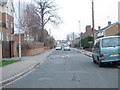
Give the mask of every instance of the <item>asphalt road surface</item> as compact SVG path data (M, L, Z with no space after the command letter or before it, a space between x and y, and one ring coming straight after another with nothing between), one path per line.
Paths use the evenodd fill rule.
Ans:
M44 63L29 74L14 82L6 87L7 88L118 88L118 70L116 67L109 65L105 67L100 68L98 65L93 63L91 58L73 50L69 51L58 50L54 50L51 56L49 56L47 60Z

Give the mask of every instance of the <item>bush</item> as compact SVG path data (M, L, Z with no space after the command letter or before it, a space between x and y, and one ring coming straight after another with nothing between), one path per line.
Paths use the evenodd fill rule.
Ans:
M89 36L81 40L82 44L81 44L84 49L88 48L92 48L92 44L88 43L92 41L93 41L93 37L91 36Z

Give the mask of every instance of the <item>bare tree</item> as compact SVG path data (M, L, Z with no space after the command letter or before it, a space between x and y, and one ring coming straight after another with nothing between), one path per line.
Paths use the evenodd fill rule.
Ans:
M71 41L72 41L79 36L75 33L73 32L71 33L66 36L68 40L69 39Z
M48 36L45 28L45 25L50 22L51 23L55 25L57 25L61 23L62 22L61 18L57 15L57 11L58 11L57 5L55 5L54 1L48 0L37 0L36 2L31 4L26 4L26 2L22 11L21 20L20 18L21 27L21 31L22 29L24 34L25 32L26 37L30 37L31 36L35 38L33 39L40 42L44 42L45 43L47 36Z
M38 6L37 10L38 16L39 14L39 19L37 20L40 20L39 23L40 21L39 25L41 26L42 33L42 35L41 39L42 37L42 42L44 42L44 37L45 39L44 35L44 31L45 25L49 22L55 24L53 25L57 25L62 22L61 18L57 15L57 11L58 9L56 4L55 6L55 2L51 0L37 0L36 2Z
M23 13L21 16L20 22L21 24L21 28L23 31L23 33L27 36L25 37L30 37L28 38L33 37L34 37L35 40L38 40L38 38L40 35L40 26L38 20L39 17L37 13L36 14L37 7L36 9L35 5L31 4L26 4L22 13Z

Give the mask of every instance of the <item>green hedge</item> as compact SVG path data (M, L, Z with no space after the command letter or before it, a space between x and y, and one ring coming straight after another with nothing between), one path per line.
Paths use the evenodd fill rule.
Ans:
M83 48L91 48L92 46L92 44L88 43L92 41L93 41L93 37L91 36L89 36L81 40L82 44L81 44Z

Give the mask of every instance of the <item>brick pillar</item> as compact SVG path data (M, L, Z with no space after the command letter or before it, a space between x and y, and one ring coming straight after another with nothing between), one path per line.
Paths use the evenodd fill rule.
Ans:
M2 60L2 42L0 40L0 60Z
M13 55L14 57L18 57L18 53L17 46L17 42L13 42Z

